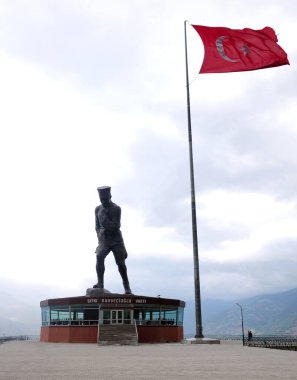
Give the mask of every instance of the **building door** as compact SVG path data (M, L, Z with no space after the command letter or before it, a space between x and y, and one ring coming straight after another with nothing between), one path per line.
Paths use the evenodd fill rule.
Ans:
M119 324L132 324L133 322L133 310L128 309L128 310L115 309L113 310L102 310L100 311L100 315L99 324L114 324L112 325Z
M124 322L124 310L111 310L111 324L123 324Z

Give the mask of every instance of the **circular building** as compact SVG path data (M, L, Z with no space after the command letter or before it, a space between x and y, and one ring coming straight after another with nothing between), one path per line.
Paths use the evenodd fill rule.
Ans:
M180 300L141 296L106 293L98 296L84 296L43 300L40 304L42 313L42 324L40 336L40 341L44 342L120 344L155 343L178 342L183 341L183 317L185 302Z

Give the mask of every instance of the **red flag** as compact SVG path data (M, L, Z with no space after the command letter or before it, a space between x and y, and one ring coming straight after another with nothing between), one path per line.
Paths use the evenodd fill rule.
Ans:
M205 53L203 63L199 73L219 73L228 72L247 71L273 67L289 64L286 52L277 44L278 39L273 29L267 26L261 30L254 30L246 28L241 30L222 27L209 27L197 25L192 25L200 36L204 45Z

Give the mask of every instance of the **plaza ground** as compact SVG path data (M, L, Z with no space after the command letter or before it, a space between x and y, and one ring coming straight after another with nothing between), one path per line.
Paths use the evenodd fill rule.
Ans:
M84 379L93 380L116 379L120 380L133 379L210 379L214 380L227 379L297 379L297 369L296 364L297 352L262 348L243 347L239 341L223 341L219 344L191 344L187 343L151 344L141 344L137 346L99 346L95 344L80 344L44 343L33 341L10 341L0 345L0 380L62 380L66 379L79 380Z

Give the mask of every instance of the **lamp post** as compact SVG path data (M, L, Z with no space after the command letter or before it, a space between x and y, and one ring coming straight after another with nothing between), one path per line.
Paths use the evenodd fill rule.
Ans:
M243 310L242 306L238 303L235 304L240 307L241 311L241 317L242 333L242 341L244 347L244 331L243 316Z

